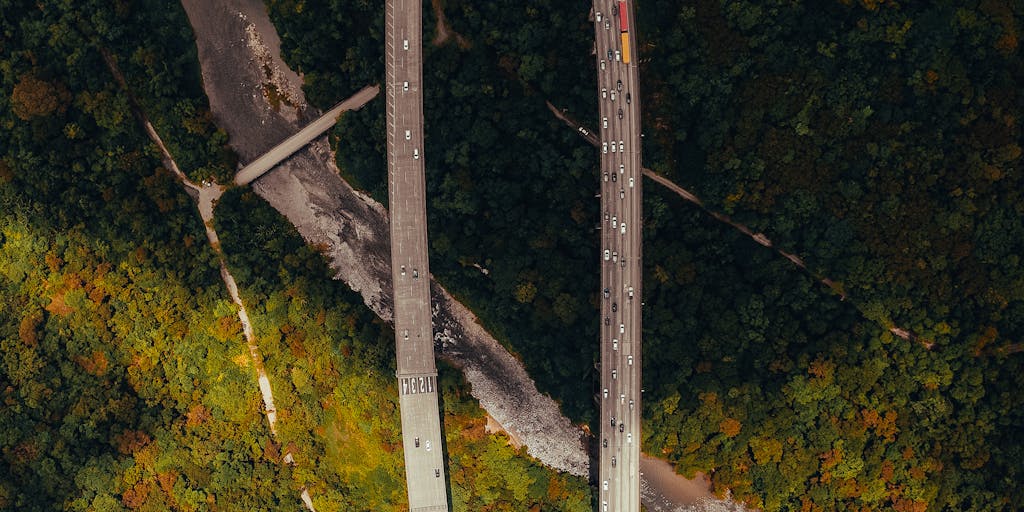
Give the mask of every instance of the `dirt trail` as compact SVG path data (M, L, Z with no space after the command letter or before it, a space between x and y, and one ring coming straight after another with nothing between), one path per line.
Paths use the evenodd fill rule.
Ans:
M277 416L270 384L245 306L239 294L237 285L226 264L225 256L221 248L219 238L214 228L214 210L216 202L224 192L224 187L213 183L200 187L190 180L180 169L131 91L113 56L107 50L101 49L103 58L114 77L128 97L134 113L151 139L160 148L164 165L176 175L188 194L197 201L197 209L203 222L208 241L219 259L220 274L232 300L238 308L238 315L243 331L251 361L256 371L258 386L264 406L265 413L272 436L277 439L276 421ZM309 511L316 512L307 488L302 488L300 494L301 499ZM284 455L284 462L294 466L294 457L288 450Z
M469 42L460 34L451 30L444 12L443 0L431 0L432 6L436 21L436 25L435 36L432 41L433 45L438 47L442 46L454 35L457 44L464 49L469 48Z
M780 255L789 260L813 278L832 290L839 296L841 301L845 301L847 297L842 287L830 278L816 274L808 269L800 257L778 248L774 247L772 242L762 233L755 233L744 225L733 220L727 215L708 209L698 197L670 180L646 168L643 171L644 175L674 192L684 199L698 206L709 215L747 235L756 242L768 248L773 249ZM910 331L894 325L886 325L881 325L892 334L905 340L921 343L926 348L930 350L934 345L930 342L919 337ZM863 307L858 303L850 301L863 314Z

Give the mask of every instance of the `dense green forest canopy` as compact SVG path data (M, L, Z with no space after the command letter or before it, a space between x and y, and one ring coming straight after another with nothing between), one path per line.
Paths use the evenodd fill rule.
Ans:
M43 2L0 0L0 333L0 458L0 510L298 510L300 489L307 487L318 510L405 510L406 500L394 379L393 332L379 322L352 291L333 279L321 255L307 247L287 221L252 193L237 188L224 195L217 209L217 228L252 319L277 404L277 443L269 433L252 365L235 308L227 294L193 202L162 162L137 120L128 96L102 58L105 51L122 71L138 105L152 121L182 169L196 180L212 176L225 183L234 169L234 157L225 147L226 136L216 130L201 88L196 51L185 13L177 3L149 1ZM585 481L547 470L484 429L485 419L455 370L441 368L446 444L454 510L587 510L590 498ZM283 463L284 453L294 453L295 465Z
M727 212L803 258L813 272L838 280L842 296L824 288L784 260L649 183L645 188L645 450L672 460L681 472L709 471L716 487L765 510L1014 510L1024 497L1022 479L1024 288L1020 128L1022 68L1017 40L1024 9L1019 3L990 0L962 2L653 0L636 3L648 166L699 193L713 209ZM597 268L596 153L542 108L546 98L581 119L596 119L592 33L585 7L563 2L441 2L452 38L424 47L431 263L441 282L470 304L488 327L520 354L541 388L556 396L570 415L585 421L595 418ZM309 99L323 108L368 82L382 81L382 2L328 2L317 4L272 0L267 2L282 36L286 61L306 73ZM354 183L384 200L383 105L342 118L336 130L339 167ZM434 3L424 4L426 42L435 35ZM342 56L311 50L310 41L349 49ZM891 335L893 325L913 332L913 342ZM355 141L356 133L378 134Z

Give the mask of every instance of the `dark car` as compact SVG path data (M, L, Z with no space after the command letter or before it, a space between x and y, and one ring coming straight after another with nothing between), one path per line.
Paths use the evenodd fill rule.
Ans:
M624 423L620 423L619 426L619 431L620 433L624 432Z
M620 109L618 109L618 117L620 120L623 119L623 111L620 107Z
M622 86L623 88L622 81L620 80L618 80L616 85L617 91L622 91Z
M614 303L613 301L612 308L612 312L616 312L617 310L617 303Z

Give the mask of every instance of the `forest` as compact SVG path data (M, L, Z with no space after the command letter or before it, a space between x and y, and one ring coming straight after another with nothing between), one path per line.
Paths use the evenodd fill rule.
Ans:
M138 116L145 112L184 171L195 181L209 176L227 182L236 166L225 135L215 128L201 84L193 36L180 4L148 0L105 2L42 2L0 0L0 117L0 452L5 468L0 479L0 510L298 510L300 488L308 489L318 510L406 510L394 377L393 332L369 311L354 292L332 278L323 256L305 244L285 219L247 189L231 189L218 204L216 227L250 313L276 398L278 443L271 437L235 306L227 294L195 207L142 129ZM485 417L455 369L440 368L453 510L587 510L591 504L586 481L547 469L485 430ZM124 74L124 87L114 77L108 59ZM294 453L295 464L285 463L283 453Z
M716 489L763 510L1015 510L1024 498L1024 395L1024 270L1019 259L1024 245L1019 84L1024 82L1017 36L1024 14L1020 3L980 0L907 3L884 0L781 1L654 0L636 3L647 166L703 197L709 209L729 214L805 261L809 274L648 181L644 189L645 288L644 451L672 461L680 473L708 472ZM486 326L521 357L541 389L552 394L571 417L586 423L596 417L597 263L597 153L544 109L546 99L580 119L596 119L592 33L586 10L567 2L449 1L424 3L426 153L432 269L443 284L474 309ZM289 65L306 74L309 100L324 108L365 84L383 81L382 3L267 1ZM339 168L351 182L384 202L383 104L341 119L334 132ZM449 38L435 43L436 7L442 7ZM347 49L341 56L312 50L316 44ZM822 287L812 275L829 276L837 288Z

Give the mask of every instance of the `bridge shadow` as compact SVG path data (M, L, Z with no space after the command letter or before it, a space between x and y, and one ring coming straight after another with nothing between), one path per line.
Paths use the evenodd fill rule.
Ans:
M595 408L598 413L596 427L594 431L595 424L591 422L590 427L590 431L585 439L585 447L589 463L588 470L588 482L592 490L591 496L592 510L599 510L600 494L600 485L599 480L601 440L600 441L601 415L600 380L594 376L600 374L600 362L597 361L593 364L595 372L591 374L592 388L592 396Z
M600 443L599 437L591 434L586 437L586 448L589 462L588 475L588 482L592 490L591 497L592 510L599 510L600 493L599 474L599 465L600 461L599 457Z
M440 438L442 454L442 470L445 481L445 486L447 509L450 512L453 510L453 501L449 457L449 452L448 447L445 420L445 403L441 375L442 371L446 373L457 370L440 363L437 367L438 372L437 385L435 386L438 403L438 408L440 419Z

